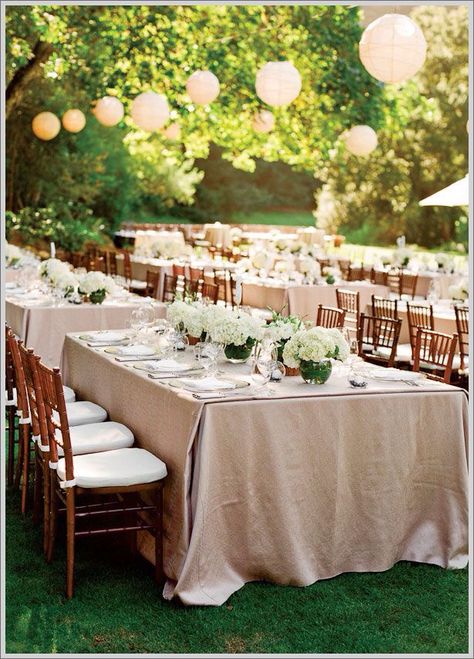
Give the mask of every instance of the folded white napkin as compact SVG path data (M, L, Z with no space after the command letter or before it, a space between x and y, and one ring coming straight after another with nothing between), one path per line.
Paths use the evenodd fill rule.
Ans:
M414 380L420 378L420 374L416 372L408 371L401 370L393 368L376 368L371 371L371 376L375 378L386 380L400 381L405 380Z
M148 368L152 370L160 371L165 372L170 371L174 372L191 370L191 365L181 363L173 359L162 359L160 360L153 361L148 364Z
M104 331L102 332L98 332L90 335L90 342L104 342L109 341L113 342L122 340L124 337L123 335L116 332L108 331Z
M211 376L197 380L184 378L181 381L185 386L199 391L208 390L235 389L235 384L221 380L217 378Z
M156 351L151 347L143 345L128 345L121 347L116 351L121 355L125 355L146 356L153 355Z
M23 289L18 288L18 286L17 282L13 281L11 282L6 282L5 286L6 290L10 290L15 289L20 292L21 291L23 291Z

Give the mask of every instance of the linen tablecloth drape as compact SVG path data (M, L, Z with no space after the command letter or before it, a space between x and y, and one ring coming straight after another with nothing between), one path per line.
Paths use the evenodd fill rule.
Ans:
M361 394L348 388L345 379L334 377L323 387L309 388L298 378L286 378L278 391L289 398L205 403L148 378L146 373L120 363L68 335L64 346L70 384L79 394L104 406L112 418L130 426L139 444L167 462L169 475L165 485L165 569L168 579L165 596L177 596L186 604L219 605L246 582L260 580L301 586L348 571L382 571L403 559L454 568L467 565L468 474L467 469L468 409L465 391L437 383L421 388L391 383L384 386L371 383L371 390ZM143 537L140 544L141 552L151 559L153 554L149 539Z

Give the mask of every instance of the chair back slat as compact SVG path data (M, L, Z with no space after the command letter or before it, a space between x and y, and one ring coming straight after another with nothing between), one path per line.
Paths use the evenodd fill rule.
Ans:
M21 413L21 418L25 420L29 418L29 410L28 397L26 385L26 381L20 354L19 349L18 342L12 331L8 327L7 332L7 338L9 345L13 365L15 373L15 378L17 398L17 410Z
M66 480L71 480L74 478L73 473L73 458L66 405L64 397L64 392L61 374L59 368L52 369L46 366L43 362L39 361L38 367L48 435L48 441L50 452L50 460L52 464L58 462L58 445L62 448L64 454L66 470Z
M318 307L316 321L316 326L328 328L335 328L342 329L344 325L345 311L334 307L330 307L320 304Z
M356 338L360 319L360 295L359 291L354 291L346 289L336 289L336 293L337 307L345 312L344 321L344 326L347 327L351 334L351 338Z
M365 359L386 363L387 366L393 366L395 361L402 320L390 318L371 316L362 313L360 316L360 321L357 338L359 355ZM382 347L390 351L387 355L376 352Z
M147 270L146 275L146 285L145 294L156 299L157 299L159 291L159 287L160 275L159 271L155 271Z
M33 349L27 349L20 341L19 347L25 378L28 396L31 422L33 435L41 437L41 446L48 446L49 444L46 419L38 369L39 356L35 356Z
M194 282L195 281L203 280L204 276L204 268L194 267L189 267L189 274L190 280Z
M372 295L372 315L376 317L382 317L389 318L398 319L398 301L387 298L379 297L381 296Z
M5 385L6 399L10 402L14 400L14 390L16 386L15 377L15 372L12 354L9 341L9 334L11 331L7 325L5 328Z
M373 284L379 285L388 286L388 273L383 270L379 270L372 268L371 272L370 279Z
M467 367L469 359L469 309L467 305L455 305L455 311L456 325L459 342L460 358L461 363L460 367L462 371Z
M399 268L393 268L387 272L387 276L386 280L389 291L396 295L399 300L401 296L401 276Z
M130 254L127 250L122 250L121 253L123 256L123 262L124 276L128 283L132 280L132 268Z
M405 295L411 296L412 300L415 298L418 280L418 274L407 273L402 271L400 277L400 296Z
M200 291L201 299L206 302L212 304L217 304L219 293L219 285L210 283L201 280L200 285Z
M434 321L433 306L430 304L414 304L407 301L407 315L409 331L409 336L412 353L413 358L414 356L417 333L419 328L431 330L435 330Z
M173 276L164 274L164 279L162 295L161 302L172 302L175 298L177 289L178 281L178 277Z
M434 373L429 373L428 377L448 383L450 382L452 370L452 365L457 343L457 334L451 335L433 331L428 329L418 328L415 347L414 361L413 370L418 372L423 365L429 365L440 371L444 371L442 375L438 375Z

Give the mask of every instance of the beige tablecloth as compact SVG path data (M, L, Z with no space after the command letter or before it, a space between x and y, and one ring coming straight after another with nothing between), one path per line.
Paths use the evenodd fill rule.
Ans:
M186 604L220 605L246 582L257 580L302 586L349 571L384 571L400 560L424 562L452 568L466 566L467 560L468 475L467 471L468 409L465 391L434 382L422 388L397 383L371 383L364 394L347 386L346 378L336 374L322 387L307 385L299 378L287 378L274 388L285 398L205 402L151 379L143 372L92 349L75 337L68 336L64 345L69 377L68 382L79 394L104 406L112 418L130 426L138 443L166 461L169 473L165 487L165 514L164 567L168 579L165 596L177 596ZM149 541L142 539L141 551L151 559L153 555ZM230 366L235 375L246 367Z
M143 299L137 296L131 303L118 302L114 303L105 301L102 305L84 304L80 305L66 304L60 307L46 306L30 306L25 302L15 301L11 299L6 301L6 322L12 329L25 343L29 348L33 348L42 358L48 366L60 366L65 335L70 332L127 328L132 312L139 304L143 304ZM166 308L156 303L157 317L166 317Z
M384 297L388 295L388 287L362 282L342 282L336 285L294 285L259 283L250 283L243 281L243 304L248 306L264 308L269 307L278 311L285 307L284 313L296 315L315 322L318 304L337 307L336 288L342 288L360 292L360 307L362 311L371 300L371 296L375 295Z

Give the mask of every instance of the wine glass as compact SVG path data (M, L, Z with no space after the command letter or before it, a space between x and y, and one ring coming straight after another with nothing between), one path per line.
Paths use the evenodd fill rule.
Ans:
M203 378L204 377L217 375L217 359L220 347L216 344L203 342L199 342L194 347L194 353L199 365L205 370Z
M250 376L252 381L259 389L263 389L270 380L275 362L273 360L263 356L259 357L258 356L252 360Z

